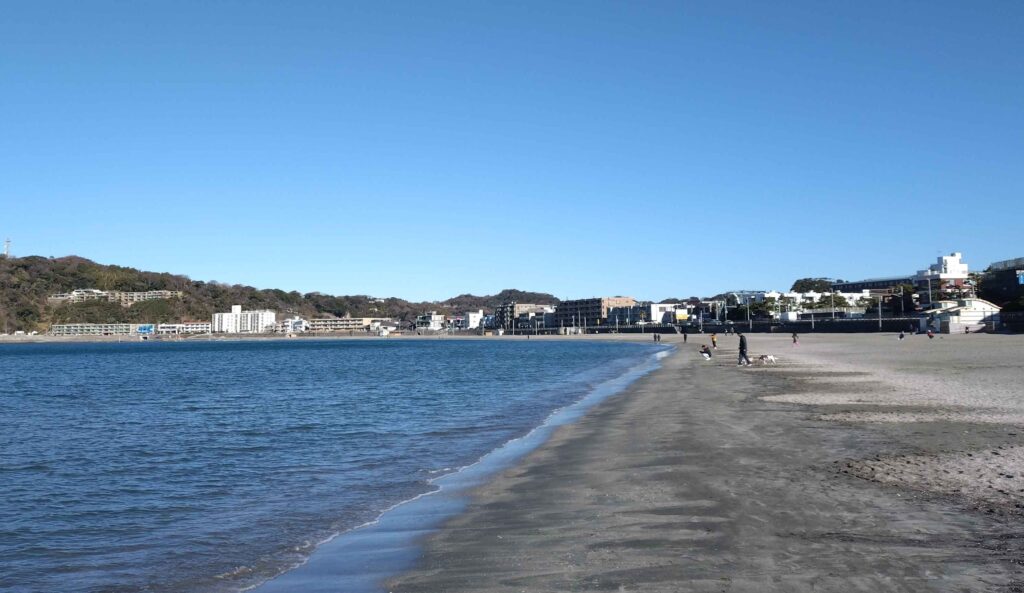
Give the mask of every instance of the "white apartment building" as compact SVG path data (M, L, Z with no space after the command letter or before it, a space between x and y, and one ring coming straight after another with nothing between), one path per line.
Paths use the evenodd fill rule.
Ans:
M230 313L215 313L212 322L212 333L267 333L275 330L276 312L269 310L243 311L241 305L233 305Z
M105 301L118 303L123 307L129 307L134 303L158 299L180 299L183 295L183 291L173 291L163 290L139 292L113 291L106 291L95 289L76 289L68 293L60 293L49 296L48 300L55 302L61 302L78 303L90 301Z
M464 320L462 326L465 329L479 329L485 316L482 309L475 312L466 312L464 315Z
M954 252L949 255L937 258L937 262L925 270L919 270L914 280L920 284L930 281L937 286L948 283L959 285L969 277L968 264L962 261L962 253Z
M344 331L367 330L372 329L374 325L380 326L380 324L389 322L392 320L380 318L317 318L309 320L309 331L316 332L325 332Z
M295 317L284 319L276 323L275 328L275 332L288 334L293 333L302 333L308 331L310 327L310 322L298 316Z
M157 334L168 335L191 334L206 334L212 332L212 324L209 322L182 322L184 323L164 324L159 324L156 329Z
M76 289L68 293L60 293L49 296L47 300L58 302L78 303L92 301L104 301L109 300L107 292L96 289Z
M444 329L445 316L436 313L436 311L433 311L428 314L421 315L416 318L415 325L417 330L438 331Z
M833 296L838 297L842 297L851 304L856 303L859 299L864 298L872 299L871 290L863 290L858 292L821 292L811 291L802 293L798 292L790 292L768 291L756 294L753 300L756 302L763 302L767 299L773 299L778 302L785 298L797 306L809 303L829 303Z
M138 324L116 323L97 324L89 323L74 323L72 324L63 324L51 325L49 334L56 336L95 336L118 335L129 335L137 333Z
M109 301L118 303L123 307L129 307L133 304L140 302L159 299L180 299L184 294L180 291L157 290L157 291L134 292L108 291L107 296Z

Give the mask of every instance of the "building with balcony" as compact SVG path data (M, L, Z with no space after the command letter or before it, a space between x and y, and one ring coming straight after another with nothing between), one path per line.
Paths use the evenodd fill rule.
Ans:
M212 323L208 322L183 322L181 323L175 323L159 324L156 329L156 333L164 335L197 334L207 334L212 332Z
M108 293L97 289L76 289L68 293L60 293L49 296L48 300L55 303L79 303L93 301L105 301L109 300Z
M431 311L430 313L418 316L415 321L415 326L417 331L439 331L445 328L445 316L439 314L435 311Z
M277 333L290 334L299 333L303 333L309 330L310 326L310 322L298 316L291 317L276 322L274 331Z
M230 313L214 313L212 323L212 332L217 333L240 334L266 333L273 332L275 328L276 316L275 311L265 310L243 311L240 305L233 305Z
M150 300L163 299L179 299L183 297L183 291L174 291L162 290L138 292L120 291L106 291L95 289L76 289L68 293L60 293L49 296L48 300L56 304L65 303L78 303L92 301L105 301L117 303L124 307L129 307L136 303Z
M494 328L511 329L517 326L520 321L525 320L530 324L529 320L538 315L542 315L547 311L553 311L550 305L511 302L503 303L496 308L494 316Z
M138 324L118 323L73 323L71 324L59 324L51 326L49 333L55 336L100 336L131 335L136 334L139 326ZM149 323L144 325L151 327Z
M482 309L475 312L466 312L463 316L463 321L461 325L461 329L479 329L483 322L484 314Z
M165 299L181 299L183 295L183 291L155 290L157 291L134 292L112 291L107 292L109 302L117 302L123 307L129 307L136 303L152 300Z
M309 331L316 332L359 331L369 331L383 323L389 322L392 320L381 318L360 318L346 317L344 318L317 318L309 320Z
M637 304L635 298L617 296L615 297L604 297L563 301L557 305L555 315L555 323L561 327L592 327L606 324L611 310L617 308L631 308Z

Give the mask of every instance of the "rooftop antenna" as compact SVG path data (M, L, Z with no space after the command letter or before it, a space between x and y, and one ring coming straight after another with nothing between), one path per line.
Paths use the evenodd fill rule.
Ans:
M7 258L10 256L10 247L11 241L8 237L4 243L4 257Z

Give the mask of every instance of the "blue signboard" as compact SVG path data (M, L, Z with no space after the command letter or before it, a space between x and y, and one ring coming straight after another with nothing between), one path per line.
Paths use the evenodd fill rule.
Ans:
M151 334L155 333L155 328L154 324L141 324L137 326L137 334Z
M1017 272L1018 284L1020 285L1024 285L1024 271L1019 271Z

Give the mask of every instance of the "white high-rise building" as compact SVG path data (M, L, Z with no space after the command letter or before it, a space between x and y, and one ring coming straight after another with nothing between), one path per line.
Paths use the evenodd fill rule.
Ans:
M270 310L242 311L241 305L233 305L230 313L214 313L211 330L215 333L266 333L273 332L275 328L276 316L275 312Z
M962 261L962 254L959 252L954 252L947 256L941 256L937 258L936 264L932 264L927 270L919 270L916 277L918 283L930 281L935 282L949 282L960 284L969 277L969 271L968 264Z
M481 325L484 317L483 310L479 310L475 312L466 312L464 316L464 329L478 329Z

